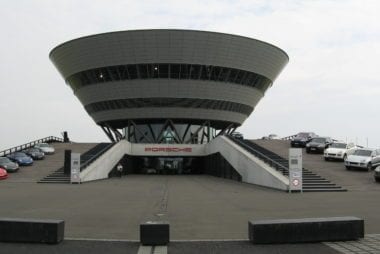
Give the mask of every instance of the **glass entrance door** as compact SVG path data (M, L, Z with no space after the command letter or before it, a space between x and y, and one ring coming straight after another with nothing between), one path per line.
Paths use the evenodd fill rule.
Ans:
M159 174L182 174L183 170L183 158L170 158L165 157L161 158L158 158L159 163L158 164L157 170Z

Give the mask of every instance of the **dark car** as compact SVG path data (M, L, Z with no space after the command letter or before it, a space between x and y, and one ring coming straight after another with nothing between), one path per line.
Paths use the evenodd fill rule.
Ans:
M5 157L0 157L0 167L5 169L8 173L12 173L18 171L19 169L19 165L17 163L13 162L9 159Z
M41 160L45 158L45 154L40 149L36 148L30 148L23 151L23 152L29 156L32 157L33 160Z
M20 165L32 165L33 163L33 159L29 156L22 152L15 152L7 156L9 159L19 164Z
M244 137L242 133L238 132L234 132L230 135L233 137L237 139L244 139Z
M377 168L375 167L380 166L380 149L376 149L373 154L371 161L372 168Z
M330 137L315 137L317 138L313 138L310 142L306 144L306 152L309 153L313 152L318 153L323 153L325 149L325 148L329 147L330 143L331 145L333 141Z
M376 182L380 182L380 166L379 166L375 168L374 173L374 177Z
M291 141L291 147L305 147L308 142L312 139L318 136L315 133L311 132L299 132Z

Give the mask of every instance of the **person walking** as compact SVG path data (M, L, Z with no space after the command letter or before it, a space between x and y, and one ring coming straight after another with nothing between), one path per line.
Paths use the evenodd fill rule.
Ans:
M123 167L121 164L122 163L118 163L117 167L117 171L120 178L122 177Z

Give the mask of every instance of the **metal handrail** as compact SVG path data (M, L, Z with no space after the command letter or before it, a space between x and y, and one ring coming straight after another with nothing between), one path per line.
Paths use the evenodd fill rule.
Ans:
M5 156L14 152L17 152L23 150L27 148L33 147L34 145L39 143L43 143L48 142L46 143L53 142L63 142L63 140L64 139L53 136L50 136L43 138L21 145L0 151L0 156Z
M298 135L295 134L293 135L292 135L285 137L281 138L281 140L291 140Z
M288 172L288 168L282 165L264 154L258 151L244 143L239 140L232 138L234 137L228 136L227 137L229 138L236 143L237 143L245 148L254 155L256 156L272 167L273 167L277 170L282 172L283 174L287 172Z
M87 167L93 162L101 155L106 151L111 148L114 144L117 144L115 143L111 143L107 146L106 146L93 156L88 160L84 162L84 163L80 165L80 171L82 171Z

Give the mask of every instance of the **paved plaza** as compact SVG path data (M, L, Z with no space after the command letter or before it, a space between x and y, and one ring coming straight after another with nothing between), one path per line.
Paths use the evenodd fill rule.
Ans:
M1 202L0 217L61 219L65 220L65 242L55 248L71 248L70 246L86 246L82 254L97 244L88 244L93 241L102 246L107 244L111 241L115 242L115 253L119 253L117 246L129 246L130 253L138 253L139 223L149 220L166 220L170 222L170 231L172 242L169 246L168 253L193 253L191 249L199 249L199 253L229 253L222 251L239 245L237 253L248 253L254 249L261 253L306 253L301 250L311 249L308 253L326 248L322 253L380 253L378 248L380 228L380 185L370 180L372 172L346 172L340 163L315 164L319 155L312 155L304 164L326 165L319 169L319 174L335 175L334 182L348 189L346 192L296 193L291 194L284 192L205 175L128 175L124 177L92 182L78 185L64 184L39 184L35 182L43 175L39 170L49 173L45 167L49 163L49 156L45 162L36 162L33 167L23 167L19 173L11 174L9 179L0 182L0 198ZM248 220L276 219L282 218L331 217L334 216L356 216L364 219L366 238L357 242L348 242L310 245L262 246L253 246L247 242L248 236ZM15 250L22 245L0 243L0 253L11 253L3 250ZM38 247L35 253L45 253ZM275 252L280 248L284 252ZM60 147L62 154L65 147ZM34 248L27 248L30 252ZM17 253L24 253L18 249Z

